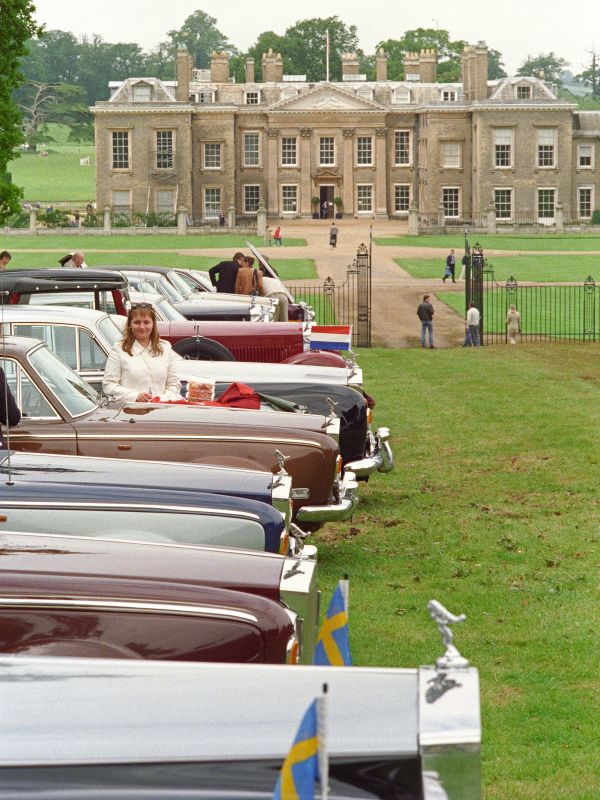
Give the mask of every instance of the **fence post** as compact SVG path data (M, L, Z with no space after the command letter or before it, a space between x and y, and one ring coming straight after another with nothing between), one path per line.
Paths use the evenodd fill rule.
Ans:
M257 237L265 237L267 225L267 210L265 206L263 201L261 199L257 212Z
M438 206L438 225L442 228L444 227L445 217L445 207L444 205L441 201Z
M29 214L29 231L32 235L37 233L37 209L31 207Z
M177 235L181 235L185 236L187 232L187 210L184 206L180 206L177 211Z
M487 218L487 235L495 235L497 231L497 227L496 210L494 206L490 205L486 210Z
M104 227L104 234L111 234L111 208L107 204L104 208L104 221L103 219Z
M419 212L418 207L414 199L410 203L408 214L408 236L419 236Z
M369 251L366 245L362 243L357 250L356 263L358 276L357 285L357 305L356 310L357 328L356 335L352 338L358 347L371 347L371 339L370 309L371 277Z
M557 231L564 231L564 213L562 204L560 201L555 204L555 225Z
M235 205L231 204L228 208L228 212L227 217L228 226L230 229L234 229L236 224L236 212Z

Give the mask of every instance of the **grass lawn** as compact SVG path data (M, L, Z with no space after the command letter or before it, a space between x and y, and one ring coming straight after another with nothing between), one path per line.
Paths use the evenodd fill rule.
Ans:
M521 254L508 256L493 256L488 259L494 270L494 279L504 283L512 276L519 282L529 281L539 282L552 281L585 281L590 274L596 281L600 281L600 257L593 255L554 255ZM443 278L445 263L444 259L420 259L399 257L393 260L414 278ZM457 266L457 277L462 268L459 262Z
M232 252L222 255L218 253L215 257L220 258L233 255L236 250L245 250L247 240L262 251L268 252L269 257L274 256L274 248L264 245L263 237L239 235L224 233L214 233L180 236L172 233L146 234L117 234L106 236L74 233L72 234L50 234L2 236L2 249L7 249L14 253L19 250L51 250L66 252L71 249L79 249L90 252L95 251L123 251L134 250L157 251L164 250L178 252L199 249L222 249ZM306 239L289 239L290 246L306 246Z
M478 241L485 250L550 251L600 251L600 235L591 233L571 234L558 234L548 232L539 234L531 234L520 236L505 234L500 234L492 236L470 234L471 245ZM381 246L424 247L437 247L446 249L455 248L458 253L464 252L464 236L461 228L453 235L436 235L385 237L374 237L374 242Z
M65 200L82 203L82 209L87 202L94 198L96 193L95 150L93 145L69 145L49 150L48 157L43 157L38 153L25 153L8 165L8 169L12 174L13 183L24 188L24 200L56 203ZM80 166L80 157L90 157L90 165Z
M597 347L562 344L501 346L464 350L374 350L360 353L367 389L376 397L375 424L391 426L397 466L392 475L375 477L362 489L360 507L352 522L328 526L316 536L325 597L345 571L350 574L350 636L356 665L413 666L432 663L444 648L426 609L427 600L437 598L455 613L466 612L466 624L454 627L456 646L480 671L482 688L483 774L486 800L593 800L600 782L600 763L597 757L597 726L600 710L598 668L598 578L600 426L600 360Z

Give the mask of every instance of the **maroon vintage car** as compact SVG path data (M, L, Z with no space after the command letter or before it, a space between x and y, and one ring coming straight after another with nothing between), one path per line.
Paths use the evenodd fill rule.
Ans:
M195 661L297 663L302 655L305 663L312 663L318 608L315 563L265 553L217 548L146 544L79 537L6 532L0 534L0 653ZM305 653L300 654L300 637L304 637Z
M341 474L341 458L335 436L339 434L339 419L316 415L168 404L103 402L93 389L38 340L7 336L4 340L4 368L9 385L23 414L21 423L10 431L10 448L21 451L179 462L259 469L277 473L285 469L293 478L293 507L296 520L305 527L350 517L359 499L353 472Z
M345 368L346 362L338 353L310 350L309 329L301 322L275 323L261 323L188 320L169 304L166 299L156 297L160 336L170 341L176 351L184 357L195 359L307 364ZM11 270L0 274L0 290L9 292L9 304L47 303L66 305L81 305L112 313L125 314L129 295L127 280L122 274L106 270L50 269Z

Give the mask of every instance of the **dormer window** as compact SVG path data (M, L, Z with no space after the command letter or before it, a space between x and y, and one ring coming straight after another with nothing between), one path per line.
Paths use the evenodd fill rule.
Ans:
M246 91L244 95L244 101L246 105L258 105L260 102L260 91Z
M444 89L441 93L441 98L442 102L456 102L457 98L457 94L456 90L450 89Z
M397 88L394 92L394 104L406 104L410 103L410 90L407 88Z
M531 86L527 85L516 85L516 100L531 100Z
M152 92L152 87L147 84L138 84L133 86L133 91L132 93L134 102L147 102L151 100Z
M196 102L199 104L210 104L214 103L215 99L215 92L210 90L205 90L196 93Z

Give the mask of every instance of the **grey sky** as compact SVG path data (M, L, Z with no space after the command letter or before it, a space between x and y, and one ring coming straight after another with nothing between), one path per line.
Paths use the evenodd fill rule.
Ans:
M302 0L298 3L285 0L176 0L166 3L152 0L34 0L37 9L36 18L50 29L72 31L76 36L98 34L107 42L138 42L146 51L165 38L166 30L180 28L187 16L199 9L216 18L218 28L241 50L248 49L262 31L272 30L281 35L288 26L301 19L336 15L347 24L356 25L362 49L371 54L379 41L390 38L399 38L405 30L421 27L440 27L448 30L453 39L464 39L472 43L482 40L503 54L507 72L512 73L527 56L551 51L568 60L574 73L580 72L588 57L586 51L600 46L600 2L596 0L505 0L432 0L424 4L399 0Z

